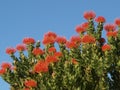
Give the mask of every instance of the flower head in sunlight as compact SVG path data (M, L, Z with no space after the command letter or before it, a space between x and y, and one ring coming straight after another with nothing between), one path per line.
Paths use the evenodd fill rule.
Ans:
M96 40L93 36L89 35L88 35L87 34L82 37L82 42L85 43L95 43Z
M84 18L87 20L93 19L97 16L96 15L94 11L88 11L84 12Z
M118 31L110 31L108 32L107 32L106 36L109 37L117 37L118 33Z
M54 47L50 47L48 50L48 52L56 52L56 48Z
M111 50L111 46L107 44L104 44L102 47L102 51L106 51Z
M98 23L104 23L106 21L104 17L102 16L97 16L99 17L95 18L95 21Z
M21 51L22 51L26 50L26 46L23 44L19 44L16 46L16 50Z
M114 24L106 24L105 23L104 28L108 33L108 31L112 31L116 30L116 25Z
M2 75L6 73L6 71L3 67L1 70L0 68L0 75Z
M4 69L11 68L12 65L10 63L6 62L5 62L1 64L1 67Z
M70 41L76 43L74 44L80 45L81 41L81 40L80 36L72 36L70 39Z
M37 73L46 72L48 72L49 68L48 70L48 63L44 61L41 60L37 62L34 67L33 71Z
M67 41L65 37L59 36L56 38L56 42L59 44L65 44Z
M37 86L37 82L34 80L26 80L24 83L26 87L36 87Z
M120 26L120 18L116 18L115 20L115 24L119 26Z
M79 25L77 27L76 25L76 29L75 27L77 33L80 33L78 34L83 33L86 31L85 28Z
M85 22L81 24L81 28L82 26L85 30L89 28L89 22Z
M9 54L10 55L15 53L16 51L16 49L11 47L7 47L9 48L6 48L6 54Z
M36 43L35 42L34 38L28 37L27 37L23 39L23 43L27 45L32 44Z
M76 43L75 42L67 41L66 46L66 47L70 49L75 48L77 48L78 47Z
M42 49L38 48L34 48L32 52L33 54L37 56L37 55L41 55L45 53L44 52Z

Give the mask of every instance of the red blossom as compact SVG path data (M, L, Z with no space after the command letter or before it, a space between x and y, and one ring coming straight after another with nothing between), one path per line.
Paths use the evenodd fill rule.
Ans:
M6 73L6 71L3 67L1 70L0 68L0 75L2 75Z
M111 50L111 46L107 44L104 44L102 47L102 51L106 51Z
M63 55L62 52L55 52L54 55L57 59L58 58L62 56Z
M34 39L30 37L27 37L23 39L23 43L27 45L32 44L36 43L35 42L35 40Z
M4 69L11 68L12 65L10 63L6 62L5 62L1 64L1 67Z
M22 51L26 50L26 46L22 44L18 44L16 47L16 48L18 51Z
M108 33L108 31L112 31L116 30L116 25L114 24L106 24L104 27L104 28Z
M56 38L58 36L53 32L48 32L43 36L45 37Z
M76 43L75 42L67 41L66 46L66 47L71 49L72 48L77 48L78 47Z
M37 86L37 82L34 80L26 80L24 83L26 87L36 87Z
M116 18L115 20L115 24L119 26L120 26L120 18Z
M85 43L95 43L95 41L96 41L94 37L90 35L84 35L82 38L82 42Z
M106 36L109 37L117 37L118 33L118 31L110 31L108 32L107 32Z
M93 19L97 16L96 15L94 11L88 11L84 12L84 18L87 20Z
M65 37L58 36L56 39L56 42L59 44L65 44L67 41Z
M50 47L48 50L48 52L56 52L56 48L54 47Z
M85 28L83 29L88 29L89 25L89 23L87 22L85 22L81 24L81 27Z
M10 54L8 55L13 54L17 51L13 48L11 47L10 47L8 48L6 48L6 54Z
M38 48L34 48L32 52L33 54L37 56L37 55L41 55L45 53L44 52L42 49Z
M33 71L37 73L46 72L48 72L48 63L44 61L41 60L39 61L35 64L34 69Z
M72 36L70 39L70 41L76 43L78 45L80 45L81 41L81 40L80 36Z
M55 42L55 38L48 37L44 37L42 42L44 45L53 44Z
M58 60L54 55L52 56L47 56L45 60L47 63L51 63L58 62Z
M104 23L106 21L104 17L103 16L99 16L94 20L98 23Z
M83 26L78 25L77 27L76 25L76 32L78 33L82 33L86 31L85 28L81 27Z

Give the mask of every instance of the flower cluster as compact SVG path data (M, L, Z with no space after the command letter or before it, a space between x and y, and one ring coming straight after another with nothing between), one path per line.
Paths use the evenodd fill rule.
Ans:
M103 16L100 16L96 17L96 15L94 11L86 11L83 16L87 21L82 23L82 24L76 26L75 29L78 35L72 36L68 41L65 36L60 36L53 32L47 32L44 36L42 42L44 46L43 48L40 47L41 45L40 41L35 41L35 39L31 37L27 37L23 39L22 44L18 44L15 48L9 46L6 50L6 54L10 55L10 56L13 60L12 64L6 62L1 64L0 67L0 75L4 80L10 84L11 88L11 90L88 90L86 89L95 90L118 90L119 87L120 89L120 83L118 83L120 80L120 49L119 51L120 43L120 20L119 18L115 19L114 23L112 24L103 24L107 21L106 20ZM103 38L102 31L105 30L107 38ZM15 53L19 53L16 57ZM107 76L110 74L111 78ZM93 24L97 24L97 28L95 25Z

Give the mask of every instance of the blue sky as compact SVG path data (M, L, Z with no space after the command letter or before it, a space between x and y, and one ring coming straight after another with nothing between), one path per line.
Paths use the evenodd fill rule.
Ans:
M12 62L12 61L9 56L5 54L5 48L10 46L14 46L13 47L20 43L24 37L33 37L37 40L42 40L43 34L49 31L52 31L60 35L65 36L68 38L73 35L75 35L77 34L74 29L76 25L77 25L85 21L83 18L83 12L85 11L92 10L96 12L97 16L101 15L105 17L107 20L107 22L113 22L116 17L120 17L120 13L119 11L120 5L119 7L120 0L0 0L0 63L5 62ZM0 78L0 90L9 90L9 85Z

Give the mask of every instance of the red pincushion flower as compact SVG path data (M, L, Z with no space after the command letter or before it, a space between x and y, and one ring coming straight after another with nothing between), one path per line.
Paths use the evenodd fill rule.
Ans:
M95 38L92 36L88 35L84 35L82 38L82 42L85 43L95 43Z
M102 51L106 51L111 50L111 46L107 44L104 44L102 47Z
M16 48L18 51L22 51L26 50L26 46L22 44L20 44L16 46Z
M104 51L111 50L111 46L107 44L104 44L102 47L102 51Z
M38 61L34 67L34 70L33 71L37 73L46 72L48 72L49 68L48 70L48 63L44 61Z
M62 52L55 52L54 55L57 59L58 58L62 56L63 55Z
M82 33L86 31L85 28L81 27L83 26L78 25L77 27L76 25L76 32L78 33Z
M53 32L48 32L43 36L45 37L56 38L58 36Z
M24 83L26 87L36 87L37 86L37 82L34 80L26 80Z
M80 45L81 41L81 40L80 36L72 36L70 39L70 41L76 43L78 45Z
M47 63L51 63L58 62L58 60L54 55L52 56L47 56L45 60Z
M3 69L11 68L12 65L10 63L6 62L4 63L2 63L1 66Z
M77 48L78 47L76 43L75 42L67 41L66 46L66 47L71 49L72 48Z
M112 24L106 24L104 27L104 28L108 33L108 31L112 31L116 30L116 25Z
M88 12L84 12L84 18L87 20L93 19L97 16L96 15L94 11L86 11Z
M47 50L50 52L56 52L56 48L55 47L51 47Z
M120 26L120 18L116 18L115 20L115 24L119 26Z
M65 37L58 36L56 39L56 42L59 44L65 44L67 41Z
M49 37L44 37L44 38L42 42L44 45L53 44L55 42L55 38Z
M10 47L8 48L6 48L6 53L10 55L10 54L14 54L16 51L14 48Z
M106 36L109 37L117 37L118 33L118 31L110 31L108 32L107 32Z
M94 20L98 23L104 23L106 21L104 17L103 16L99 16Z
M85 28L83 29L88 29L89 25L89 23L87 22L85 22L81 24L81 27Z
M34 48L32 52L33 54L37 56L37 55L41 55L45 53L44 52L42 49L38 48Z
M0 68L0 75L2 75L6 73L6 71L3 67L1 70Z
M34 44L35 42L35 40L33 38L27 37L23 39L23 43L29 45L30 44Z
M73 58L72 61L72 63L76 65L77 64L79 63L76 61L77 60Z

